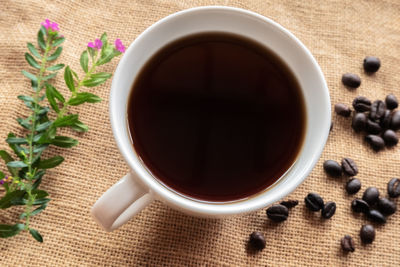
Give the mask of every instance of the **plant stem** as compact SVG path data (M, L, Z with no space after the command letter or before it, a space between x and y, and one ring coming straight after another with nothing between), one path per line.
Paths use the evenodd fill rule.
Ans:
M29 230L29 220L32 209L33 203L36 197L32 193L32 180L35 174L36 170L32 170L33 158L33 154L34 147L33 140L36 130L36 123L39 110L39 95L42 81L44 74L46 70L47 56L51 49L52 36L49 34L46 42L46 46L42 60L37 82L37 89L36 89L33 97L34 101L34 109L31 116L32 118L32 125L30 130L30 134L28 138L29 152L28 163L27 161L28 169L28 180L25 185L28 196L28 200L25 211L26 216L25 223L25 230Z

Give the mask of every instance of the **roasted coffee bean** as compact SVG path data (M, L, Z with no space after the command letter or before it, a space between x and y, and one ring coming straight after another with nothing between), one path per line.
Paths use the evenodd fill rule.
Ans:
M358 168L355 162L350 158L343 158L341 162L343 172L348 175L351 176L356 176L358 173Z
M368 142L372 148L373 149L376 151L382 150L384 148L385 144L384 140L379 136L377 135L367 135L365 138L366 142Z
M377 223L386 223L386 219L384 215L380 212L378 210L374 210L374 208L372 211L371 209L367 215L370 220Z
M391 215L395 213L397 209L397 208L396 204L392 201L386 198L380 198L377 205L379 210L382 214L389 215Z
M396 198L400 196L400 179L396 178L392 178L388 183L387 187L388 195L392 198Z
M351 113L351 109L346 105L341 103L339 103L335 105L334 109L337 114L344 117L349 117Z
M335 213L336 209L336 203L334 202L326 202L324 206L321 211L321 216L326 219L328 219L332 217Z
M386 96L385 101L387 109L393 110L394 109L398 107L398 102L397 97L392 94L390 94Z
M365 112L370 111L371 105L371 101L367 98L363 96L359 96L354 99L352 104L354 108L357 112Z
M386 109L386 105L383 101L379 100L377 100L373 102L371 106L370 117L371 119L375 121L379 120L382 116L384 116Z
M375 238L375 230L373 226L368 224L367 225L363 225L360 230L360 237L362 242L366 244L369 244L373 242Z
M337 162L332 160L327 160L323 163L323 167L326 173L331 176L336 177L341 176L342 174L342 169L341 165Z
M351 236L347 235L345 235L341 240L341 246L343 250L343 251L348 252L354 252L355 250L355 245L353 240Z
M369 187L364 191L362 199L367 202L371 207L373 205L378 201L379 197L379 190L375 187Z
M363 64L364 70L367 72L372 72L370 73L376 72L378 71L381 65L380 59L376 57L370 56L368 56L364 59Z
M288 217L288 209L286 206L279 204L277 204L270 207L266 210L266 213L269 219L273 220L271 221L280 222L285 221Z
M351 207L353 211L359 213L361 212L367 214L369 211L369 206L367 202L361 199L354 199L351 204Z
M361 184L360 180L356 178L353 178L349 180L346 185L346 190L348 194L354 194L358 192L361 188Z
M252 248L256 250L262 250L264 249L266 245L266 241L264 235L260 232L253 232L250 236L249 243Z
M389 128L390 127L391 119L391 114L390 110L386 110L384 115L381 118L380 122L380 126L385 129Z
M286 201L282 201L280 204L288 208L289 209L294 207L298 205L299 201L297 200L288 200Z
M379 123L375 122L370 119L368 119L366 125L366 131L370 134L379 134L382 130L382 129Z
M353 88L358 88L360 86L361 82L361 80L359 76L355 74L349 73L347 73L342 75L342 83L346 86Z
M399 140L396 134L393 130L387 129L382 136L385 142L386 146L393 146L397 145L397 144Z
M309 193L305 198L305 203L307 208L312 211L318 211L324 207L324 203L322 198L316 193Z
M357 113L353 116L352 123L352 128L357 132L359 132L365 130L366 127L367 117L364 113Z
M400 110L398 110L394 112L393 113L391 117L391 126L390 124L391 129L395 130L395 131L400 129Z

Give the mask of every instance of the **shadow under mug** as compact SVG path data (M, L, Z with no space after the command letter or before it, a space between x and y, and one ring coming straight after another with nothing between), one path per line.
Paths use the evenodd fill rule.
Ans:
M144 31L129 47L119 63L113 78L110 97L110 116L113 133L119 149L131 170L128 174L104 193L92 208L91 212L95 220L107 231L111 231L121 226L138 213L155 199L159 200L176 209L195 216L210 217L223 217L255 211L276 202L290 193L306 178L320 157L329 133L331 113L329 92L322 72L318 64L310 52L294 35L277 23L265 17L253 12L237 8L217 6L208 6L189 9L170 15L154 24ZM307 122L304 143L295 163L277 182L260 193L243 200L224 203L209 203L187 198L166 187L151 175L134 150L127 125L127 104L132 86L142 67L160 48L177 39L189 35L203 32L224 32L237 34L257 41L276 53L290 68L299 82L305 101Z

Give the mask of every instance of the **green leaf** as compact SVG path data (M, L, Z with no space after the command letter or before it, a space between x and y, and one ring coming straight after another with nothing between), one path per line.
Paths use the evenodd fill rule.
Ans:
M27 46L29 50L36 58L41 59L41 56L32 43L27 43Z
M15 161L14 160L9 153L4 150L0 150L0 156L4 161L7 164L9 162ZM12 175L13 176L17 176L18 174L18 170L15 168L7 166L9 171Z
M32 189L36 189L41 183L42 177L44 176L45 172L45 170L41 170L37 172L33 178L33 180L35 180L34 184L32 185Z
M71 126L75 124L78 120L78 114L71 114L73 115L69 115L56 119L54 122L54 126L56 127L60 127Z
M68 104L74 106L79 105L86 102L91 103L96 103L101 101L102 99L99 97L91 93L86 92L82 92L77 94L76 97L71 98L68 102Z
M18 145L14 144L9 144L9 146L20 159L24 159L24 157L21 153L21 149ZM13 133L9 133L8 136L8 138L16 137L15 136Z
M68 65L65 69L64 74L64 79L67 86L71 92L75 92L76 91L74 83L74 80L72 76L71 70L69 66Z
M15 168L19 168L28 167L28 165L22 161L11 161L7 163L7 166L10 167Z
M52 125L52 121L49 121L45 122L36 126L36 131L40 132L41 131L45 130L51 126Z
M44 198L40 199L36 199L33 203L33 205L42 205L47 203L52 199L47 198Z
M87 132L89 129L89 127L82 122L78 120L78 121L74 123L74 124L70 127L74 130L78 132Z
M51 144L60 147L69 148L77 145L78 144L78 140L69 137L63 136L57 136L52 140Z
M107 35L105 31L101 36L100 39L102 41L103 47L107 46L108 42L107 44Z
M111 77L112 75L111 73L101 72L92 74L91 75L90 77L94 79L99 78L105 78L107 79Z
M87 47L87 50L93 61L94 55L95 57L95 52L96 52L93 48L89 47Z
M57 59L61 53L63 49L62 47L58 47L54 53L46 59L48 60L46 61L52 61Z
M38 44L40 48L44 50L46 49L46 45L44 39L44 34L42 28L42 26L38 33L37 38Z
M30 228L29 231L33 238L37 240L38 242L42 243L43 241L43 239L39 232L37 230Z
M18 118L16 119L19 124L26 129L30 129L32 125L28 122L30 122L30 119L28 118L26 119Z
M57 99L63 103L65 103L65 99L61 94L59 91L57 91L55 87L54 87L50 84L46 83L46 96L50 104L54 111L55 111L58 113L60 111L57 103L55 99Z
M6 238L14 236L24 229L24 224L18 223L14 225L12 225L0 224L0 237L2 238Z
M44 77L43 78L42 80L45 81L50 79L56 76L57 74L57 72L53 72L55 73L51 73L51 74Z
M5 175L1 170L0 172L0 179L2 179L6 176Z
M36 195L35 198L38 199L44 198L48 196L49 195L46 191L37 189L35 189L30 192L35 195Z
M22 199L26 192L22 190L16 190L6 194L5 196L0 199L0 209L4 209L8 208L12 206L12 202L13 200L16 201L20 199Z
M30 102L34 102L34 100L31 96L19 95L17 98L23 101Z
M36 145L34 149L33 148L33 153L39 153L44 151L48 146L48 144L39 144L41 145Z
M80 64L85 73L89 72L88 71L88 61L89 61L88 57L88 53L86 50L82 52L80 59Z
M114 48L110 46L108 47L104 47L106 48L102 49L102 53L100 58L97 62L96 64L99 66L107 63L112 60L112 59L115 55L114 54Z
M9 144L27 144L28 142L29 141L25 138L9 137L6 140L6 142Z
M63 64L58 64L54 65L50 67L47 68L48 71L56 71L61 69L64 68L65 65Z
M22 74L31 80L35 82L37 82L37 77L35 75L23 70L22 73Z
M64 160L64 158L60 156L56 156L45 160L40 161L38 168L42 169L46 169L53 168L61 164Z
M42 68L41 67L38 63L29 53L25 53L25 58L26 60L29 64L30 65L35 68L38 69Z
M40 115L46 115L48 113L49 109L48 107L42 107L37 114Z
M32 216L36 215L42 211L47 207L47 203L46 203L42 205L36 209L31 212L31 216Z
M58 38L52 42L52 46L54 47L58 46L64 42L65 40L65 38L63 37L59 37L61 38Z
M82 84L87 87L92 87L97 86L104 83L108 78L94 78L96 79L92 79L84 80Z

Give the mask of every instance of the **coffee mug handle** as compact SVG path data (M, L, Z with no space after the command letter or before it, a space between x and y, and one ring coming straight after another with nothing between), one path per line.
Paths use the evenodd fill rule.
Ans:
M97 223L103 227L107 231L113 231L124 224L154 200L154 195L136 181L137 179L133 173L129 173L110 188L99 198L91 209L91 213Z

